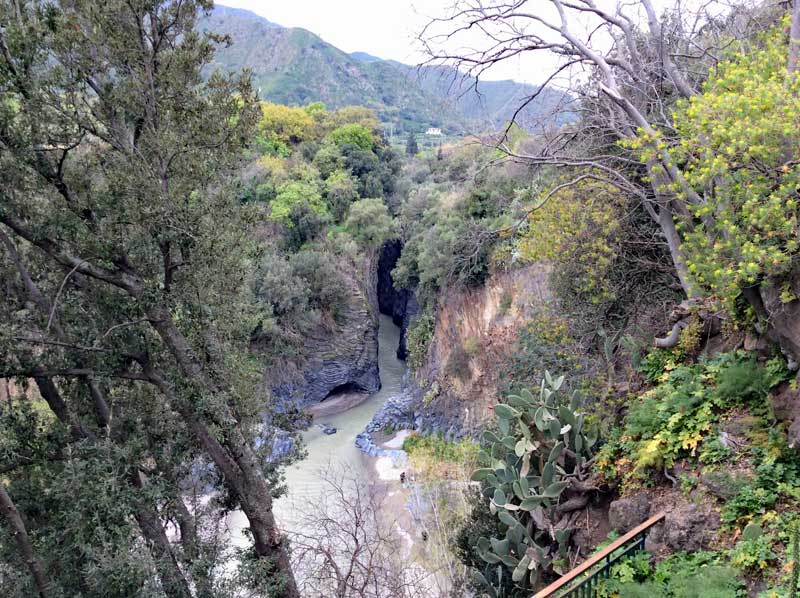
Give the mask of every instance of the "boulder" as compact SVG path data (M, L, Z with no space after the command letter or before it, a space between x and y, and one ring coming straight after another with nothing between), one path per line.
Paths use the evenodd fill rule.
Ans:
M609 523L612 528L623 534L629 531L649 518L650 512L650 501L646 494L642 493L621 498L612 502L609 507Z
M663 527L663 544L673 551L694 552L708 548L720 524L719 514L709 507L701 507L691 503L679 504L671 511L667 513Z
M796 450L800 449L800 390L792 389L789 384L785 384L776 392L772 394L770 398L775 416L779 419L790 423L788 430L788 445Z

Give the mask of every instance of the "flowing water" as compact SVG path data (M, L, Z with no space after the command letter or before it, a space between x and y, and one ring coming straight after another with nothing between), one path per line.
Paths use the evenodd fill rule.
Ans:
M312 499L324 490L320 472L332 466L346 465L350 475L354 474L359 477L367 477L366 467L371 466L367 459L355 445L355 439L388 398L399 393L406 368L405 363L396 357L400 331L389 316L381 315L378 339L378 355L381 389L362 403L337 415L318 418L318 423L325 423L338 429L334 435L327 435L314 425L303 436L308 457L286 469L287 495L278 500L275 506L275 512L282 527L291 527L291 502Z
M406 368L405 363L395 356L401 332L388 316L380 315L378 355L381 389L362 403L339 414L320 418L318 423L325 423L337 428L337 433L328 436L313 424L303 435L308 457L286 469L287 494L275 502L274 509L280 528L291 529L297 524L293 517L295 504L312 500L326 489L319 472L341 465L349 467L348 476L367 477L368 458L355 446L355 439L388 398L399 393ZM236 547L245 547L251 542L242 530L249 525L242 511L233 511L226 519L227 535L230 543Z

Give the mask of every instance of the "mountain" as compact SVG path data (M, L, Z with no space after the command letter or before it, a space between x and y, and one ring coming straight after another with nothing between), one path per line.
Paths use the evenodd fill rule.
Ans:
M354 58L363 62L374 62L384 60L368 53L359 51L350 53L350 56Z
M201 29L229 35L233 41L232 46L219 48L210 67L226 71L250 68L254 83L265 100L291 105L301 105L320 100L332 109L353 104L375 109L384 122L392 123L402 130L418 131L427 127L440 127L450 133L495 129L508 120L518 105L537 88L510 81L481 81L477 94L472 88L475 79L461 77L461 73L450 67L424 67L420 69L394 61L382 59L363 52L346 53L305 29L282 27L249 11L216 5L212 12L200 20ZM563 99L563 94L547 89L523 113L521 123L529 124Z

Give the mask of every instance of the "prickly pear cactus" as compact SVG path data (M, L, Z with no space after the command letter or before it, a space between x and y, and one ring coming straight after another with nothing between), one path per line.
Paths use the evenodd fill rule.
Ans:
M483 460L492 467L475 470L471 479L481 482L491 511L498 517L505 532L502 538L479 538L476 551L488 565L483 573L476 573L477 579L492 597L529 595L543 577L568 562L570 537L577 514L588 502L592 485L588 478L593 450L598 438L596 427L587 425L577 398L565 399L558 394L565 377L552 378L547 371L537 396L525 389L518 395L508 396L505 403L494 405L498 433L486 430L483 437ZM510 576L516 590L509 595L506 576Z

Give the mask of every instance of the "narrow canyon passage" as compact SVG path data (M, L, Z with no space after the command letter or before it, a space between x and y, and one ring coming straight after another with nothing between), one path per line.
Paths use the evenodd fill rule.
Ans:
M389 397L399 393L407 365L396 357L400 331L389 316L381 315L379 331L379 362L381 389L362 403L339 414L318 418L303 436L308 455L304 460L288 468L285 474L289 493L276 502L275 510L281 527L292 528L292 502L297 501L313 501L324 488L319 472L342 464L348 466L354 474L366 477L367 458L355 445L355 438ZM338 429L335 434L327 435L318 427L317 423L326 424Z

